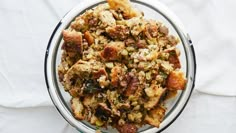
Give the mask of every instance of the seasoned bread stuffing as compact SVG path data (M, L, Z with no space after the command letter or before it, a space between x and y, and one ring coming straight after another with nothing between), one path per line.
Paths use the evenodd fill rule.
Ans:
M108 4L102 4L92 9L87 10L73 21L68 29L63 30L62 34L64 42L62 48L62 53L61 62L58 67L58 76L64 88L71 96L71 106L74 117L79 120L85 120L98 127L112 126L122 133L133 133L137 132L138 128L145 124L149 124L158 128L165 115L166 109L164 102L167 97L171 97L178 92L176 91L185 89L186 80L184 74L181 70L181 63L179 59L180 53L176 46L179 42L178 38L170 34L168 29L165 25L158 21L144 19L143 13L133 8L128 0L107 0Z

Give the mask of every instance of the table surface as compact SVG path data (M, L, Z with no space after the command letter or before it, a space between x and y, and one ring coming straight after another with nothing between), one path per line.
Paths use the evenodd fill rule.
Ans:
M81 0L0 0L0 7L0 86L0 133L7 133L20 132L25 133L76 133L77 131L72 127L62 118L53 105L47 92L44 79L44 72L43 68L44 62L44 55L48 40L53 30L57 23L71 8L80 3ZM168 6L183 22L192 37L196 51L198 67L196 87L189 102L181 115L164 133L197 133L201 132L206 133L212 132L217 133L232 133L236 131L236 88L234 84L234 76L236 73L235 66L236 32L236 18L234 13L236 12L236 1L232 0L223 1L219 0L160 0Z

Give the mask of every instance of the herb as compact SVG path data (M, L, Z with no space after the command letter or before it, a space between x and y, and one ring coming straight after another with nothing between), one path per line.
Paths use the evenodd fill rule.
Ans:
M96 110L95 115L97 117L101 120L103 121L107 121L110 115L110 114L100 107L99 106Z
M175 56L176 55L175 51L170 51L170 53L168 53L172 56Z
M159 75L160 75L165 79L169 76L165 73L161 71L160 70Z
M84 91L85 93L89 93L89 94L97 92L101 90L101 88L92 81L94 80L88 80L85 82Z

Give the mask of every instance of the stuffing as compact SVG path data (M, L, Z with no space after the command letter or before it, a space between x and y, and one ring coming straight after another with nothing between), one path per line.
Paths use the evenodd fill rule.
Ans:
M179 39L171 34L166 26L157 20L151 20L145 19L143 14L132 7L129 0L107 0L108 3L99 5L91 9L85 11L73 20L68 28L62 31L63 40L61 61L58 67L58 77L65 90L71 95L71 107L74 117L79 120L84 120L98 127L105 127L110 126L115 127L120 133L133 133L137 132L138 128L146 124L159 127L165 115L165 100L176 95L178 91L185 88L186 81L184 73L181 70L180 53L176 46L179 42Z

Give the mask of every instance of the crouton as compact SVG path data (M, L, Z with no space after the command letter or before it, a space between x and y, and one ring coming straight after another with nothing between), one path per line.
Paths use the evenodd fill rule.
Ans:
M104 60L111 61L118 60L120 58L120 54L119 52L123 49L124 45L124 43L122 42L112 42L114 43L109 43L109 44L105 46L104 50L101 52L101 56Z
M117 25L115 26L114 26L106 28L106 32L110 38L114 39L115 40L122 40L122 41L128 38L129 34L129 29L123 25Z
M159 126L163 119L165 114L166 109L163 107L158 106L158 107L147 112L149 113L145 116L144 120L149 124L156 127L160 127Z
M75 80L77 79L88 78L92 70L92 68L89 62L84 61L80 60L70 68L67 72L64 77L65 86L65 90L69 90L71 89L73 84L72 84L71 80L73 79Z
M142 16L142 13L141 12L137 10L132 7L130 1L128 0L107 0L108 3L111 9L118 11L120 10L123 11L123 17L127 19L130 18L140 16Z
M102 25L103 27L112 26L116 25L116 21L113 16L113 15L110 11L107 10L100 12L99 17L100 21L101 19Z
M151 86L147 88L144 90L146 94L149 98L147 102L144 104L144 108L149 109L150 109L157 105L160 99L166 91L166 89L161 87L157 85L151 85Z
M89 95L83 98L83 105L88 108L95 108L97 104L97 98L96 100L95 96Z
M82 33L80 32L65 30L64 29L62 33L64 41L65 42L64 49L69 52L75 52L79 51L77 52L82 53L83 50L82 43L83 42Z
M83 111L84 113L84 107L80 100L78 99L80 98L72 98L71 103L71 105L72 111L76 119L83 120L84 118Z
M185 88L186 80L183 72L179 71L175 70L177 71L172 71L169 75L167 79L166 87L171 90L171 89L176 90L183 90Z

